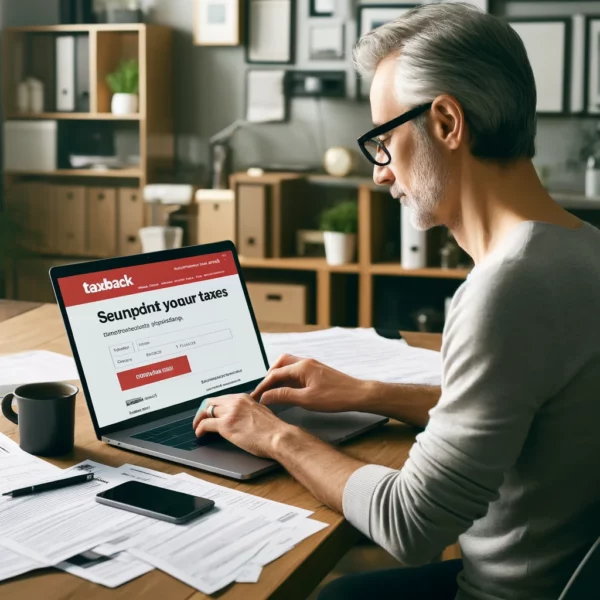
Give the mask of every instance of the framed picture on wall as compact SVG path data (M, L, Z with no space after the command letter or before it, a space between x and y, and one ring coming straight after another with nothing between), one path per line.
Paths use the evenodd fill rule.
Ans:
M571 20L567 18L524 18L522 19L508 19L509 23L522 39L534 74L537 92L537 114L563 114L568 112L570 86L569 82L571 57Z
M241 44L240 23L240 0L194 0L194 44L209 46L236 46Z
M600 16L591 16L586 18L585 40L585 53L586 57L585 76L584 110L590 114L600 114Z
M246 35L246 62L256 64L290 64L294 62L295 0L247 0Z
M418 6L418 4L367 4L358 6L357 15L357 32L359 38L370 31L379 27L393 20L412 9ZM357 100L368 99L369 91L371 80L357 76L356 91Z
M246 74L246 120L251 123L280 122L287 120L286 70L272 69L250 69Z
M335 9L335 0L310 0L309 5L309 15L312 17L328 17L333 16Z
M344 58L344 45L345 41L344 30L344 24L340 22L329 22L323 23L319 22L311 25L309 31L309 58L312 60L340 60Z

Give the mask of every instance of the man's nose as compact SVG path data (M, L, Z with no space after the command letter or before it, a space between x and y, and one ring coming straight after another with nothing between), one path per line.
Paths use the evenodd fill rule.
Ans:
M395 180L394 176L389 166L383 166L375 165L373 173L373 180L375 184L380 185L392 185Z

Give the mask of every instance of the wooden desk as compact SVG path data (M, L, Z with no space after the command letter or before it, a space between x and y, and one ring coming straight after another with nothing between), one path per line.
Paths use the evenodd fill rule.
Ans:
M127 462L174 474L183 471L210 481L256 495L291 504L313 511L315 519L328 523L329 527L308 539L286 555L265 568L258 584L235 584L218 596L224 600L271 599L304 599L359 538L360 534L339 515L323 505L285 472L272 473L251 482L241 483L149 457L116 449L96 439L84 398L81 393L77 398L75 448L71 455L50 462L64 468L88 458L116 467ZM200 600L207 597L160 571L156 570L115 590L111 590L49 568L11 580L0 586L0 597L15 600L28 600L42 594L44 600L74 598L97 599L132 598L179 600L188 599ZM43 305L0 323L0 354L37 349L44 349L71 355L58 309L55 305ZM395 468L402 466L414 441L416 430L397 422L391 423L343 446L343 452L362 460ZM405 334L410 345L439 349L442 336L425 334ZM18 428L2 417L0 421L0 430L18 442ZM265 325L264 330L282 329Z

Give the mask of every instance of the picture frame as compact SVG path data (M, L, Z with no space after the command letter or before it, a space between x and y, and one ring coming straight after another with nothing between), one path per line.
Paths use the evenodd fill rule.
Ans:
M288 118L289 99L287 93L287 85L288 71L281 69L250 69L246 71L245 92L245 120L250 123L266 123L285 122Z
M251 64L293 64L295 60L295 22L296 4L295 0L246 0L246 63Z
M538 115L547 116L569 114L569 108L571 61L571 52L572 48L571 39L571 18L549 17L547 18L511 18L507 21L519 35L524 43L535 78L537 93L537 102L536 111Z
M583 110L584 113L594 115L600 114L600 15L587 15L585 18L585 41L584 45L585 51L584 73Z
M313 23L309 25L308 55L310 60L318 61L331 60L343 60L345 57L345 28L343 22L335 22L329 21Z
M310 0L309 5L309 17L330 17L334 15L335 9L335 0Z
M357 7L357 38L386 23L391 21L412 9L421 5L419 4L364 4ZM368 99L369 91L371 80L361 77L357 73L356 82L356 99L360 101Z
M193 40L195 45L204 46L238 46L242 43L241 34L241 0L194 0L194 21Z

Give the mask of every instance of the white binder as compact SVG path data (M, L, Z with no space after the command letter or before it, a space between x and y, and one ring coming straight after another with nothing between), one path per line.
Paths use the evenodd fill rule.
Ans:
M75 111L76 105L75 64L75 48L76 44L74 36L58 36L56 39L56 67L57 97L56 99L57 111L63 111L70 112Z
M411 224L410 217L411 208L403 205L401 208L401 266L406 269L418 269L426 267L427 252L426 251L426 232L418 230Z

